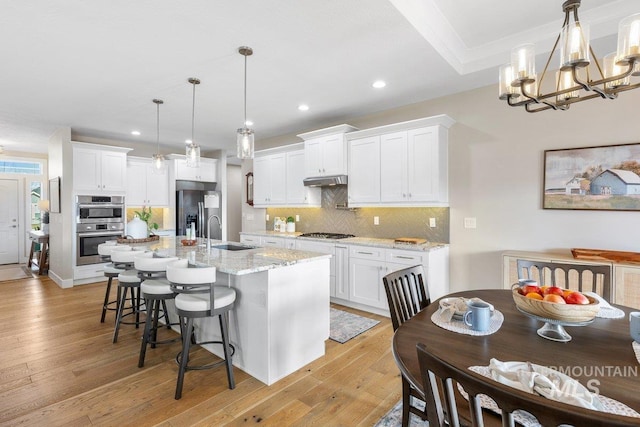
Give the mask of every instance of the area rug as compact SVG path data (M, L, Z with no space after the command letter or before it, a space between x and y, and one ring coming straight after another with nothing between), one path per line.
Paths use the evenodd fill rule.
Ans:
M331 308L330 311L330 339L340 343L344 343L371 328L379 323L379 321L371 319L337 309Z
M376 423L374 427L398 427L402 425L402 401L400 401ZM413 414L410 414L409 421L409 427L428 427L429 423L420 419L421 418ZM416 406L420 406L414 400L413 404Z
M15 280L34 277L25 271L24 267L11 267L9 268L0 269L0 281L6 281Z

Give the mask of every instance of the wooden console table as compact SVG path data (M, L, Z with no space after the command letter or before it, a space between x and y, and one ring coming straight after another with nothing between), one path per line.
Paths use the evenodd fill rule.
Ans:
M510 289L512 284L518 282L516 263L517 259L523 259L536 261L569 263L583 265L603 265L611 268L612 286L611 291L612 293L610 302L638 309L640 309L640 266L638 263L620 262L616 262L609 260L594 260L578 259L574 258L570 250L567 249L563 251L547 252L507 251L502 253L503 263L503 289Z
M29 237L31 241L31 245L28 264L29 269L34 263L38 268L38 274L42 275L45 270L48 270L48 265L49 235L41 231L30 230ZM35 247L36 243L41 245L39 253L37 258L34 262L33 256L34 258Z

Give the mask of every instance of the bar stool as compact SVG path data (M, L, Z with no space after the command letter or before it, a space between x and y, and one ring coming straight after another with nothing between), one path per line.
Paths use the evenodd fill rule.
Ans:
M101 323L104 323L107 310L117 311L118 300L110 300L110 296L113 279L117 277L120 273L125 271L124 268L118 268L114 263L110 263L104 266L104 276L108 278L107 286L106 286L101 318ZM119 245L107 243L98 244L98 253L104 261L111 261L111 250L126 250L131 248L127 245ZM117 307L110 307L115 304Z
M119 330L121 324L134 324L137 329L140 323L140 284L142 280L139 276L138 271L133 268L135 256L140 255L145 250L136 250L136 248L131 248L128 250L112 250L111 254L111 258L114 263L123 265L126 270L118 275L118 301L119 301L112 343L116 343L118 338ZM125 303L129 292L131 303L129 312L125 313ZM135 320L130 322L123 321L123 318L130 315L135 315Z
M235 351L234 347L229 343L228 320L229 311L234 307L236 293L234 289L226 286L215 286L216 274L216 267L190 268L187 260L179 260L166 266L167 279L171 282L171 287L177 294L175 298L176 311L181 320L182 350L176 357L179 367L175 396L175 400L181 398L185 370L206 369L216 367L225 363L229 388L234 389L235 385L232 362L232 357ZM218 316L222 341L210 341L196 342L195 345L212 344L222 344L224 353L224 360L201 366L189 366L188 363L195 318L213 317Z
M161 317L164 317L167 329L171 329L172 324L170 321L166 304L166 300L174 299L175 294L171 289L169 281L166 278L166 266L170 263L177 261L178 257L162 257L153 252L145 252L135 257L134 262L134 267L144 279L140 286L140 290L144 299L146 310L145 330L143 334L138 366L143 368L145 358L147 345L151 344L151 348L155 348L156 344L163 344L177 341L180 337L158 341L157 337L158 323ZM160 306L162 306L162 314L160 317Z

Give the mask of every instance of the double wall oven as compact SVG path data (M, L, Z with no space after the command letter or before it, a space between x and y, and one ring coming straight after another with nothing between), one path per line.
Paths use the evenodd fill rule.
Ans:
M114 240L124 236L126 211L123 196L76 196L76 214L77 248L76 265L96 264L103 261L98 253L98 245L110 240Z

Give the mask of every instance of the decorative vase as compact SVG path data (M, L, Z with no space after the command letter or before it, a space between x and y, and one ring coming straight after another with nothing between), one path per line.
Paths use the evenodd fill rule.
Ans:
M293 222L290 222L286 223L286 232L295 232L295 223Z
M148 237L148 230L147 223L141 219L136 215L127 225L127 235L134 239L143 239Z

